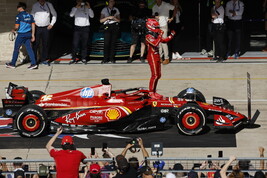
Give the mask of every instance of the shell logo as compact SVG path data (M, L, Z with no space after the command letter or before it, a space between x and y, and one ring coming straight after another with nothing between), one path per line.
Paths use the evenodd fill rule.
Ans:
M106 117L110 120L118 120L116 119L120 118L121 114L119 110L115 108L116 109L111 109L107 110L105 116L106 114Z

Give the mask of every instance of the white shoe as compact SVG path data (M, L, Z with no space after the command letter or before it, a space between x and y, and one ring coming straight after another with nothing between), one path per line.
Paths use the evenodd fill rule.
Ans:
M177 60L184 58L177 52L176 51L176 56L177 58L175 59L179 59Z
M200 54L203 55L207 53L208 52L204 49L203 48Z
M211 50L206 54L209 56L213 56L214 53L213 50Z
M174 53L172 53L172 60L176 60L177 58L176 54Z

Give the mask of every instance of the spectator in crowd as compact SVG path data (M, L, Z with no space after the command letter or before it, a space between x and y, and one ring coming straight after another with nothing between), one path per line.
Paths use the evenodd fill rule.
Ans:
M156 16L159 20L160 29L163 31L162 37L165 38L167 38L168 32L168 23L170 23L175 17L176 11L175 6L165 2L161 0L155 0L156 2L152 9L152 14ZM164 61L161 63L166 64L170 63L169 58L169 52L167 43L162 43L162 41L159 45L160 58L161 57L162 59L164 54ZM171 18L169 18L169 11L173 9L173 13Z
M143 166L141 167L139 173L140 171L140 177L143 178L154 178L152 169L148 166Z
M31 42L35 41L34 32L35 34L35 26L33 16L28 13L25 11L27 7L26 3L22 2L19 2L17 6L17 11L20 13L16 16L16 20L14 28L12 31L14 33L16 30L18 33L18 35L15 41L13 55L12 59L10 63L6 63L6 67L14 69L15 67L19 52L20 46L25 45L27 51L29 56L30 56L31 64L28 68L29 70L33 69L37 69L39 67L36 65L36 61L34 53L31 46Z
M2 175L2 172L7 172L8 170L7 164L3 162L1 163L0 164L0 178L4 178L4 175ZM0 156L0 160L4 160L7 158L5 157Z
M212 28L215 45L215 56L214 60L215 60L218 62L222 62L225 58L225 53L224 34L225 27L224 20L224 8L222 5L222 1L220 0L215 0L215 4L212 8L211 10L212 22Z
M152 99L161 99L163 96L157 93L156 92L157 83L161 76L161 67L159 51L158 47L160 42L162 43L166 43L172 39L175 34L175 31L172 31L170 35L166 38L163 38L163 33L165 32L160 29L159 28L159 24L157 20L152 18L147 20L146 24L147 30L148 28L148 33L146 36L146 41L148 49L148 53L147 58L150 68L151 72L151 76L149 86L149 94Z
M233 170L227 177L227 171L229 167L236 159L236 157L234 156L230 156L229 160L225 164L220 171L221 178L232 178L230 177L243 178L244 176L244 175L239 168L238 164L237 166L236 164L233 168Z
M186 177L186 174L183 172L175 172L171 173L168 173L166 176L166 178L170 178L175 177L173 178L177 177L184 178ZM185 169L184 168L182 164L178 163L176 163L175 165L174 163L172 170L176 171L180 171Z
M74 29L73 40L72 59L69 64L72 64L76 62L77 57L77 53L80 53L82 62L85 64L87 63L87 53L89 34L90 28L90 24L89 17L92 18L94 17L94 13L90 6L89 2L85 2L82 0L77 0L76 3L77 3L75 7L73 7L70 13L70 17L75 17L74 25L75 23Z
M14 168L11 174L7 174L7 176L5 177L10 178L24 178L25 176L25 170L23 168L23 162L19 161L17 162L13 162L13 168ZM15 157L14 160L22 160L22 158L20 157Z
M231 0L227 2L226 7L225 13L228 18L227 26L228 42L228 46L227 57L231 55L232 53L232 49L234 52L234 58L237 59L240 55L241 35L242 21L242 17L244 10L244 4L242 1L238 0ZM233 47L232 43L236 44Z
M55 134L48 142L46 146L47 151L49 152L50 156L54 158L56 165L57 174L57 178L78 178L79 176L79 168L80 162L86 163L83 160L87 158L86 157L83 153L77 150L76 149L73 140L74 139L70 136L64 136L61 143L62 150L58 150L56 149L52 146L58 136L62 133L63 129L64 128L60 127Z
M139 0L138 5L138 9L133 9L133 11L131 16L132 22L131 26L132 44L130 48L130 55L128 61L127 59L127 63L131 63L133 60L132 56L133 57L136 47L136 46L139 42L141 43L140 58L141 62L144 63L145 61L144 55L145 51L145 41L146 29L145 22L146 24L146 19L151 15L149 10L146 6L146 4L145 0Z
M178 47L181 31L182 31L184 27L182 25L180 15L181 17L182 10L181 6L179 2L179 0L171 0L170 3L171 4L174 6L175 6L176 12L175 16L174 14L174 19L170 24L170 29L174 30L176 33L173 40L171 41L171 45L170 45L172 53L172 60L177 60L182 59L182 56L178 53L179 49Z
M103 63L101 64L108 63L110 60L112 63L116 63L115 58L115 53L116 41L118 37L119 32L120 12L118 8L114 7L115 4L115 0L108 0L108 5L102 9L100 19L100 23L103 23L104 27L104 58L101 63Z
M46 0L37 0L39 1L34 4L33 4L31 13L33 16L35 21L36 27L36 31L35 35L36 39L34 46L34 52L37 59L38 63L42 64L49 65L48 60L49 39L49 35L50 31L53 27L56 22L57 18L57 14L53 6L50 2L46 2ZM42 48L40 48L41 46L42 43Z
M137 175L137 170L130 166L127 160L124 156L120 154L121 155L117 155L115 161L116 159L117 167L117 173L115 177L116 178L136 178L138 174Z

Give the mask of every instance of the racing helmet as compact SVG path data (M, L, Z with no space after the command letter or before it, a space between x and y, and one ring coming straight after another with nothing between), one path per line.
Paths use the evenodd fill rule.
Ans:
M154 32L158 32L157 28L158 30L159 28L159 23L156 19L150 18L148 20L147 18L146 26L148 30Z

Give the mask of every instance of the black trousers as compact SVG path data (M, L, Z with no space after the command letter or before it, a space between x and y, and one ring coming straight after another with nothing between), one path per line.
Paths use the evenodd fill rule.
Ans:
M110 61L115 61L115 52L116 42L118 37L119 31L119 24L117 23L112 23L114 24L110 24L105 28L104 35L104 60L105 62Z
M227 28L228 44L228 53L235 52L233 53L238 53L240 52L241 40L241 36L242 20L228 20L227 24Z
M49 40L49 29L48 31L47 26L43 27L40 27L36 26L35 39L35 41L33 47L34 53L36 57L37 63L43 62L44 61L48 59L48 54L49 44L48 46ZM37 51L41 52L40 53L40 58L38 58ZM40 44L42 44L42 48L40 51Z
M89 26L82 27L76 26L74 28L73 41L72 58L73 59L75 60L77 57L77 53L80 53L81 57L81 59L86 59L87 57L88 42L90 29Z
M215 57L219 57L224 58L225 56L225 49L224 34L225 28L224 24L212 24L213 35L214 39L215 47Z

